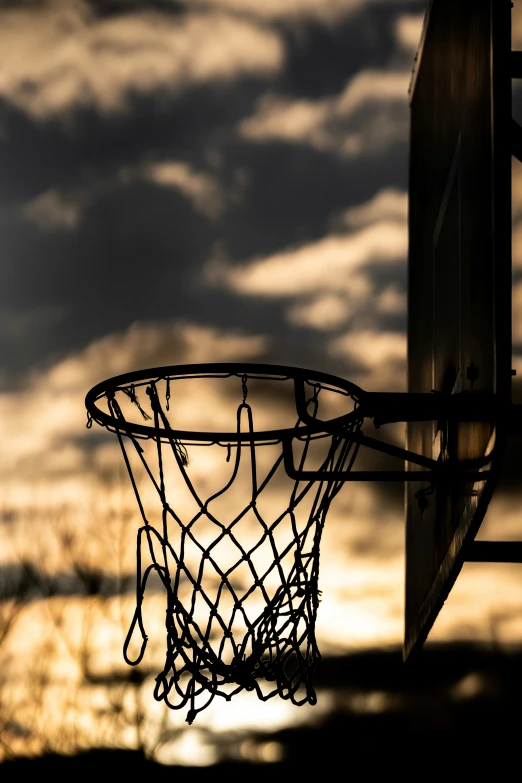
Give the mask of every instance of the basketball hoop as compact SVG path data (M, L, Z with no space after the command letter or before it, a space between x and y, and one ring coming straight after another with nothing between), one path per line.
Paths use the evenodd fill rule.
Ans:
M297 705L316 702L312 676L321 657L314 637L320 591L318 585L320 537L332 501L346 481L422 481L426 485L418 504L437 482L463 483L470 488L486 479L493 454L469 460L435 460L363 434L363 420L372 419L375 426L400 421L483 421L498 415L493 398L465 395L370 393L348 381L329 374L281 366L249 364L204 364L163 367L120 375L96 385L86 396L89 428L93 421L116 433L142 519L137 535L136 608L124 646L124 658L131 666L141 663L148 641L142 608L149 578L155 573L167 597L165 668L157 675L154 697L176 710L187 707L189 723L218 696L228 700L242 690L255 691L262 701L277 695ZM227 384L226 400L231 414L226 429L180 429L170 420L180 401L180 383ZM266 387L290 385L295 408L291 424L274 429L257 429L257 407L250 396L252 385L262 385L261 399L266 399ZM195 449L206 446L226 450L226 459L218 468L226 474L216 490L203 493L192 479L190 461ZM353 470L360 445L406 461L414 470ZM287 498L282 511L261 507L269 489L286 483ZM148 512L137 472L153 487L154 511ZM189 514L178 507L182 487L195 507ZM243 461L250 460L248 487L238 479ZM140 635L139 650L134 656L130 651L136 630ZM232 512L227 504L240 493L240 509ZM154 453L146 453L143 440L155 444ZM222 550L228 547L228 565L222 563ZM325 398L330 400L330 415L322 409ZM208 418L213 423L219 412L217 405Z
M254 691L263 701L277 694L297 705L317 702L312 677L320 656L314 634L319 600L318 575L321 534L329 507L354 463L359 445L354 439L364 421L359 411L360 390L353 384L325 374L286 367L212 364L167 367L119 376L97 385L87 394L88 426L94 421L116 433L143 521L137 533L137 573L136 608L124 646L125 661L134 666L142 661L148 641L143 614L143 600L150 575L158 576L166 596L166 653L164 669L157 675L154 697L174 709L188 708L189 723L218 696L228 699L243 690ZM177 430L171 423L169 410L176 407L179 385L188 380L209 381L235 384L235 430L214 431ZM249 398L250 384L280 385L293 384L296 407L292 426L273 430L256 430L256 412ZM222 447L224 477L218 490L204 498L191 478L190 463L194 447ZM243 459L251 464L249 487L238 487L244 494L239 512L220 514L213 508L239 489L235 486ZM161 513L156 525L150 520L133 459L160 501ZM334 395L346 412L327 423L333 434L316 418L322 395ZM288 493L282 513L262 508L262 499L271 486L285 483ZM185 517L176 504L182 484L195 504L195 512ZM313 446L318 444L321 455L309 479L301 477ZM293 443L301 451L292 478L285 471ZM221 563L219 551L234 551L233 562ZM129 653L136 631L140 638L137 655ZM141 444L145 438L156 445L149 455ZM261 549L269 551L268 560L259 566ZM247 583L239 584L238 572L249 575ZM260 450L270 447L270 465ZM252 522L258 531L252 536ZM177 470L177 483L171 476Z

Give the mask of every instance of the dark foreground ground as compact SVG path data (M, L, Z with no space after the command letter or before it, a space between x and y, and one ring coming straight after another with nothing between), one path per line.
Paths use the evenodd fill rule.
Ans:
M413 667L404 668L398 651L370 652L324 661L316 681L318 689L326 689L338 695L338 707L317 727L290 729L257 739L277 741L283 747L284 761L270 764L256 764L229 761L207 768L169 767L157 765L135 752L98 749L72 757L48 756L37 760L19 759L0 764L0 782L22 779L73 779L93 776L122 779L152 776L154 780L214 780L218 777L282 780L297 774L305 779L322 774L358 780L393 773L405 779L431 779L443 775L451 780L455 774L519 778L520 736L522 725L522 652L466 645L427 646Z

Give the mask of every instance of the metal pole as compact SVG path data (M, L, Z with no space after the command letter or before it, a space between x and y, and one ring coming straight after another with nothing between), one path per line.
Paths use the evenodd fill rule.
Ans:
M504 563L522 563L522 542L503 542L473 541L469 547L466 554L466 561L471 562Z

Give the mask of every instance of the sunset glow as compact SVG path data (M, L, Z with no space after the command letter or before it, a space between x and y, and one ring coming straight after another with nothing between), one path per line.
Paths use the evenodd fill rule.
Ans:
M136 604L136 533L143 523L116 436L95 425L86 429L85 394L101 380L143 368L207 362L255 362L305 367L338 375L372 391L406 391L408 210L407 192L408 86L426 3L420 0L217 0L139 5L122 0L111 14L89 0L47 0L0 8L0 139L6 161L0 212L0 245L4 261L0 337L4 357L0 379L0 759L103 748L138 750L161 765L210 766L224 760L273 765L285 760L285 746L275 735L289 728L322 726L332 715L379 715L395 710L401 694L349 684L318 686L318 704L298 708L277 696L263 702L244 690L229 702L219 697L188 726L186 709L172 711L152 696L166 656L166 591L154 573L142 605L149 642L142 664L130 669L121 654ZM324 659L378 650L399 650L404 634L404 487L384 482L347 482L331 504L321 541L316 639ZM467 563L434 627L428 642L473 641L513 648L522 641L522 566ZM168 418L173 428L203 431L234 430L242 393L240 379L173 381ZM513 368L522 374L522 164L513 161ZM189 445L187 473L204 501L225 484L236 457L223 446ZM291 383L264 390L251 384L256 431L293 426L297 417ZM480 533L484 539L521 540L521 491L501 486ZM214 502L212 511L225 525L250 504L253 468L246 453L231 490ZM166 492L184 525L201 512L172 455L165 457ZM288 508L293 483L281 468L258 504L269 524ZM159 494L134 453L130 456L148 522L162 530ZM272 597L281 584L268 537L253 557ZM451 700L471 700L487 686L473 673L452 684ZM262 535L252 508L237 527L245 551ZM394 460L361 447L358 466L388 471ZM405 425L395 424L364 432L403 447ZM214 553L223 571L233 568L238 550L225 538ZM217 532L204 513L193 528L201 546L209 546ZM301 521L287 518L275 536L281 549L294 540ZM259 475L268 475L280 444L257 449ZM341 415L352 400L332 393L324 403L330 417ZM249 591L253 574L244 562L234 575L238 596ZM198 573L202 549L188 543L185 554L187 567ZM265 607L260 589L248 599L251 616L262 616ZM215 597L220 579L207 567L203 588ZM153 470L159 470L154 442L140 442ZM515 38L522 49L522 5L514 9ZM135 404L120 394L124 415L139 417ZM232 617L235 600L224 593L222 613ZM208 606L198 603L195 618L204 628ZM180 529L169 519L169 536L179 546ZM191 584L180 586L179 598L191 602ZM281 566L291 572L293 549ZM142 642L138 633L131 644L134 654ZM321 461L320 443L309 459ZM312 500L303 500L305 523Z

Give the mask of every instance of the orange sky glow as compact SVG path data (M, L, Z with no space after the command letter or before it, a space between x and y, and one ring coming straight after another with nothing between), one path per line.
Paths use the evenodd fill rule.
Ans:
M220 760L219 743L236 732L241 759L270 763L281 760L282 748L272 740L251 744L249 731L267 735L281 727L319 723L342 702L363 713L388 709L387 693L360 695L332 689L319 690L317 706L297 708L276 697L264 703L244 691L229 703L217 700L188 728L185 711L173 712L153 699L154 673L163 667L165 598L161 590L151 590L144 605L151 639L143 664L143 681L130 687L121 649L134 609L135 532L141 521L116 439L101 438L97 425L86 435L85 392L104 378L145 367L213 361L262 361L274 348L263 328L235 328L173 317L169 319L142 319L89 340L84 345L31 367L18 387L0 389L0 557L6 596L0 603L0 761L15 755L40 755L48 749L66 754L97 746L142 747L161 764L210 765ZM294 24L301 15L327 27L350 18L365 1L254 3L229 0L199 0L183 25L161 26L152 11L115 22L96 23L84 0L74 0L65 12L65 4L48 2L29 25L26 11L0 11L0 96L36 123L54 122L84 107L106 117L125 115L129 94L169 91L170 98L201 84L228 83L247 76L268 80L285 68L285 49L274 23ZM272 302L286 325L323 336L327 361L354 368L350 379L368 390L406 390L406 337L404 331L376 325L376 313L385 320L406 314L405 294L393 281L377 291L371 277L372 263L407 263L407 196L384 183L372 196L331 214L322 236L293 242L233 261L217 241L202 266L200 286L240 298L254 310L259 302ZM404 628L404 511L400 492L390 494L369 483L349 483L333 501L322 537L317 642L323 656L346 654L357 650L400 647ZM398 57L386 69L372 67L353 76L333 95L305 98L274 93L270 86L234 128L244 144L295 144L348 163L377 154L406 132L400 121L389 127L389 139L353 126L361 106L407 101L408 70ZM429 637L430 641L467 640L519 644L522 638L522 566L466 564ZM132 163L98 185L106 193L117 182L144 182L159 189L174 191L203 219L214 225L240 202L249 177L238 174L232 182L221 182L219 161L205 171L175 158ZM50 184L23 207L24 220L40 232L74 232L94 195L83 188ZM208 429L235 410L236 400L203 384L173 405L177 420ZM486 539L518 540L522 532L521 495L500 494L494 499L480 535ZM191 447L191 471L204 488L218 483L224 467L224 449ZM522 166L514 162L513 248L515 273L522 271ZM397 51L413 56L422 20L417 13L402 13L395 30ZM265 429L293 414L285 397L260 407L256 426ZM522 281L513 287L515 341L522 345ZM227 503L241 503L249 490L249 474L244 471ZM285 503L284 482L279 482L266 502L278 510ZM190 504L172 478L180 513L190 513ZM141 37L141 54L112 56ZM522 8L515 15L515 33L522 49ZM404 429L390 426L389 439L402 445ZM513 366L522 376L522 354L513 355ZM144 486L145 501L153 507L157 496ZM70 38L56 20L66 14ZM95 59L96 46L104 53L103 69ZM35 82L30 96L24 86L29 78ZM32 56L15 56L20 47ZM17 587L8 594L9 577Z

